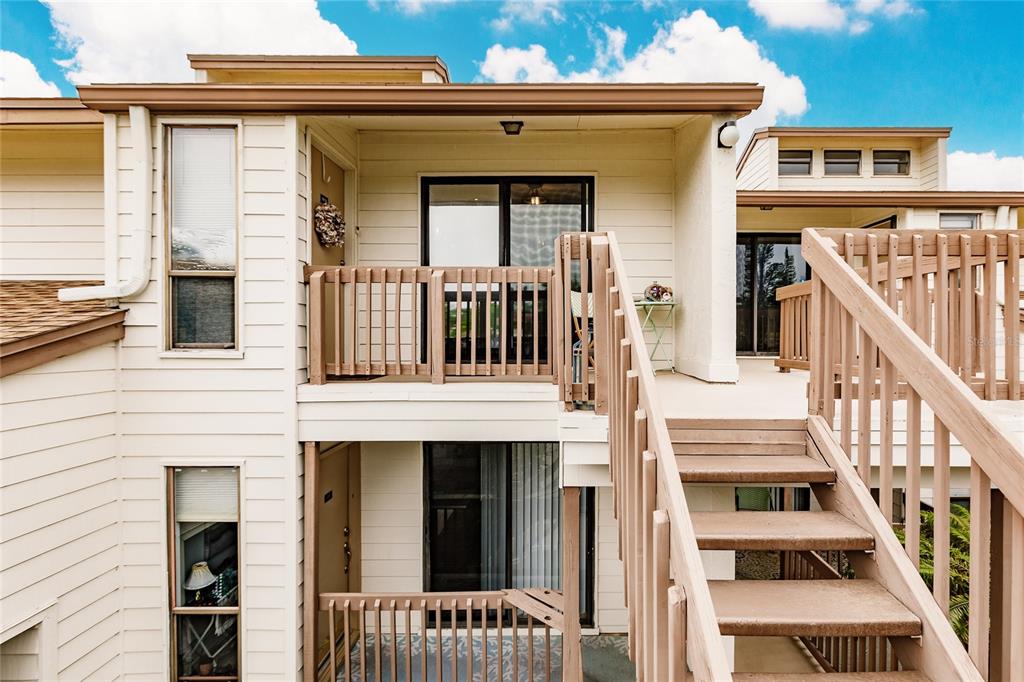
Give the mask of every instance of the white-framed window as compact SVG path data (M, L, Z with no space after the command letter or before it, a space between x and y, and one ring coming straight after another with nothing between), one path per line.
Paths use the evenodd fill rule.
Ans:
M807 176L811 175L813 154L813 150L803 150L781 149L778 152L778 174L781 176Z
M168 490L169 585L171 620L171 661L172 679L217 679L227 682L241 680L239 642L240 624L239 569L241 562L239 539L239 469L235 467L172 467L167 470Z
M237 293L238 237L237 126L183 126L167 126L166 184L167 188L167 237L168 345L170 349L234 349L238 347L238 297Z
M856 176L860 174L861 154L861 150L824 150L824 173L828 176Z
M945 212L939 214L939 229L971 230L980 228L980 213L969 212Z
M909 175L910 169L910 150L874 150L872 154L873 158L873 174L877 176L902 176Z

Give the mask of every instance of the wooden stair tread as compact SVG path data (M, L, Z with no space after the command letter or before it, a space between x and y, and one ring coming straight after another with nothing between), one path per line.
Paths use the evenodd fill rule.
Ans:
M733 682L930 682L929 678L917 671L899 671L897 672L868 672L846 673L733 673Z
M713 580L708 582L721 634L743 636L909 636L922 634L921 621L877 582L865 579L845 580Z
M741 511L737 512L692 512L691 517L700 550L865 550L874 548L873 536L839 513L828 511L768 512Z
M822 460L804 455L677 455L676 460L682 481L692 483L830 483L835 481L835 474Z

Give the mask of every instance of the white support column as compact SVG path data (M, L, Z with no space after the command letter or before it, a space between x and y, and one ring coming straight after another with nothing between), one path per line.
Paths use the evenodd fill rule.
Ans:
M675 327L675 370L712 382L734 382L739 379L735 350L735 257L736 227L735 150L717 147L718 127L731 118L724 116L701 116L675 131L675 196L674 239L675 295L679 304Z

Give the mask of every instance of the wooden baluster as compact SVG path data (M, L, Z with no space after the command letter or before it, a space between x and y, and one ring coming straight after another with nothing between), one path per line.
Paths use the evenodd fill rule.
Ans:
M416 268L410 268L410 348L411 372L414 376L419 374L419 354L418 337L420 332L418 327L420 283Z
M812 272L812 280L810 335L811 340L810 361L809 401L809 414L817 415L822 413L824 399L823 395L824 375L824 353L822 327L824 320L823 312L824 308L823 302L825 288L816 272Z
M412 638L413 634L412 630L411 607L411 601L406 599L404 608L405 622L405 642L404 646L405 654L405 676L406 682L412 682Z
M1024 642L1024 515L1006 500L1005 505L1009 508L1009 518L1005 528L1009 538L1009 550L1004 558L1006 562L1007 585L1004 591L1004 604L1003 613L1007 615L1008 626L1005 633L1003 649L1006 654L1006 663L1003 668L1006 680L1024 680L1024 647L1019 646L1019 642Z
M397 680L397 604L395 600L390 600L389 606L390 614L390 662L391 680Z
M911 385L908 376L907 389L907 408L905 485L906 493L905 544L906 550L915 568L920 568L920 506L922 419L921 398ZM914 235L912 239L912 255L913 275L908 281L910 285L908 300L912 302L912 324L916 333L923 338L925 334L925 300L927 285L927 280L923 270L923 239L921 235ZM925 339L930 346L930 339Z
M948 430L936 414L934 418L933 476L934 546L933 593L938 604L944 613L948 613L950 568L950 543L949 466L950 438ZM939 233L936 237L936 349L940 357L953 367L952 356L958 336L952 313L956 308L956 296L950 296L949 283L957 277L949 268L950 263L946 236Z
M544 627L545 639L545 678L547 682L551 682L551 670L552 666L551 655L551 628L546 623ZM563 647L565 644L563 641Z
M427 682L428 674L428 651L427 604L426 599L421 598L419 611L420 615L420 629L421 651L420 659L421 665L421 682Z
M351 649L350 634L351 630L350 617L351 604L350 600L345 600L343 607L343 616L342 625L344 629L343 637L344 647L345 682L352 682L351 669ZM336 647L333 639L331 644L332 650Z
M457 643L458 639L457 632L457 599L452 599L450 607L451 633L451 649L452 653L450 657L451 676L451 680L458 681L458 670L457 666L458 660L458 656L454 653L458 651ZM440 641L438 645L440 648ZM461 282L461 278L458 280Z
M852 316L846 308L841 306L841 312L841 382L841 447L848 457L852 456L853 396L853 389L852 382L856 350L855 324ZM854 264L854 256L853 235L848 233L844 235L844 253L847 264L852 268Z
M1007 384L1007 400L1021 400L1020 338L1021 332L1021 315L1017 311L1021 297L1021 289L1022 285L1020 268L1021 256L1019 236L1015 234L1007 235L1007 260L1004 270L1004 327L1005 369Z
M580 324L581 333L580 344L580 357L582 392L582 401L585 403L589 401L589 349L590 341L589 337L590 321L589 286L589 240L587 235L580 235L580 279L581 299Z
M387 359L386 355L387 339L387 277L388 271L384 268L379 268L378 273L380 288L379 292L380 320L379 326L380 332L380 340L379 344L380 352L380 365L376 373L383 375L387 375Z
M361 369L360 374L367 375L371 375L371 346L372 312L372 270L366 267L363 272L363 280L365 284L364 300L365 310L365 322L363 333L365 352L365 362L361 364Z
M368 659L366 617L366 600L360 600L359 607L359 635L360 657L360 663L363 673L364 679L367 679L367 672L369 668Z
M499 597L497 601L496 610L496 618L497 652L497 682L502 682L504 678L503 653L503 621L505 608L503 600Z
M518 612L516 607L512 605L511 610L512 666L512 681L519 682L519 647L518 624Z
M960 235L960 242L960 336L960 352L961 376L969 385L973 385L973 362L975 346L975 339L973 338L974 304L975 289L973 271L971 264L971 238L967 235Z
M481 666L482 682L487 682L488 674L488 630L487 607L487 600L483 598L480 610L481 612L482 662Z
M333 272L333 308L334 312L333 327L333 348L334 372L337 376L342 374L342 369L341 348L343 337L342 317L343 313L341 302L341 284L342 274L340 269Z
M444 276L442 271L433 271L430 276L428 310L428 323L429 327L428 346L432 383L439 384L444 382L446 372L445 363L445 338L448 320L444 292Z
M563 398L567 409L571 410L573 406L573 390L574 380L572 368L572 349L574 336L573 325L573 312L571 302L572 248L571 235L566 235L562 243L562 275L563 279L561 284L562 302L561 308L564 318L558 322L563 327L562 368L561 372L565 380L564 384L565 394Z
M336 656L336 646L335 623L336 614L335 611L335 600L331 599L328 603L328 630L329 638L328 642L329 652L329 668L331 672L332 679L337 679L338 675Z
M349 278L348 287L345 287L347 300L346 311L351 314L351 323L347 326L346 339L348 362L348 375L358 375L357 365L359 318L357 304L357 272L354 268L346 271Z
M893 523L893 460L894 416L893 401L898 385L898 376L891 359L879 352L881 379L880 428L880 480L879 505L887 521ZM898 277L898 235L889 235L886 298L887 303L894 311L898 311L897 287Z
M487 375L493 376L491 341L493 328L492 313L492 289L493 277L492 268L487 268L486 273L485 314L485 361L487 369Z
M668 589L668 601L669 605L668 618L668 638L670 650L670 655L668 661L668 674L666 679L673 680L684 680L686 672L687 628L686 597L681 586L676 585Z
M654 661L651 680L668 680L670 661L668 622L669 607L669 578L670 526L668 514L662 508L653 514L653 540L652 553L653 573L652 580L655 599L651 607L653 623L652 643L651 647Z
M465 610L466 626L466 670L467 674L466 679L468 681L473 680L473 652L474 648L473 625L473 602L472 598L467 598ZM455 651L453 648L453 656Z
M533 369L534 376L540 375L539 364L539 342L540 338L539 325L539 270L533 267L533 290L532 288L533 299L532 303L533 309L532 313Z
M996 293L997 259L997 237L991 234L985 236L985 263L982 269L984 277L984 331L980 340L983 354L983 362L985 378L985 399L990 400L997 400L996 385L997 374L996 363L996 328L998 303ZM1006 300L1006 311L1010 312L1010 301Z
M455 336L455 367L454 376L462 376L462 303L463 289L462 285L463 279L463 270L459 267L456 271L455 287L456 295L456 313Z
M401 329L401 301L403 277L403 270L400 268L395 268L396 277L394 299L394 318L393 333L395 374L400 375L403 373Z
M382 634L381 600L374 600L373 609L374 639L374 653L375 673L378 680L383 680L383 664L382 653L383 649Z
M656 456L651 452L643 450L641 465L641 507L639 516L640 526L641 549L638 559L638 573L641 577L640 594L642 622L639 641L644 679L654 681L654 657L656 650L654 646L654 610L655 588L654 578L656 557L654 553L654 516L656 509ZM637 431L646 433L646 422L642 425L638 422Z
M477 280L477 270L473 268L469 270L470 276L470 301L468 310L470 317L470 329L469 327L471 376L477 376L477 354L476 350L477 342L477 315L478 311L477 290L476 284Z
M501 271L500 309L501 323L500 321L501 333L500 340L501 372L502 376L507 375L507 336L508 332L507 325L509 312L508 309L508 270L504 268Z
M522 268L517 268L516 273L516 331L515 335L516 345L516 376L522 376L523 372L522 360L524 339L525 337L523 329L523 272Z
M990 542L991 520L991 482L988 476L976 462L972 460L970 475L970 517L969 638L968 647L970 655L978 669L982 671L988 671L989 643L990 583L991 551Z
M438 598L435 602L435 677L437 681L443 680L442 653L442 602ZM455 644L453 640L453 649Z
M533 621L533 617L527 613L527 634L528 640L527 644L528 670L529 677L528 678L531 682L535 680L534 665L534 644Z

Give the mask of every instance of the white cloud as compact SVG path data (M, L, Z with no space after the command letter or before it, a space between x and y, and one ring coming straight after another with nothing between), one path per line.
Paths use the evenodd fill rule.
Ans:
M879 14L889 19L895 19L906 15L917 14L923 11L908 0L855 0L851 3L843 3L836 0L748 0L748 6L770 26L774 28L799 30L803 29L827 31L847 30L851 35L859 35L870 29L873 23L866 18L872 15Z
M510 31L516 23L527 23L541 25L549 22L558 23L564 21L565 17L561 10L561 0L505 0L499 11L500 16L490 22L493 28L500 31Z
M755 128L774 124L778 119L800 117L808 108L805 87L798 76L786 74L772 61L766 57L757 43L745 37L737 26L723 28L702 10L697 10L660 29L648 44L643 46L631 58L625 55L626 32L618 28L604 27L605 36L596 46L593 67L587 71L562 73L541 45L531 45L527 50L497 44L489 48L479 71L485 80L505 82L603 81L610 82L746 82L755 81L765 86L764 102L758 109L738 122L744 139Z
M5 50L0 50L0 97L59 97L61 93L55 83L43 80L36 67L31 61L17 53Z
M291 2L224 2L175 3L152 0L136 2L85 1L72 3L46 0L57 35L73 52L73 56L62 64L71 82L171 82L193 80L186 57L186 52L262 54L355 54L357 46L338 26L322 17L314 0L295 0Z
M844 28L848 20L846 10L831 0L748 0L749 7L770 26L776 28L834 30Z
M395 0L393 3L402 13L410 15L417 15L422 13L428 6L433 5L450 4L456 0ZM374 9L379 9L381 4L380 0L370 0L370 6Z
M950 190L1009 190L1024 191L1024 156L998 157L994 151L979 153L960 151L955 151L947 155L947 185Z

